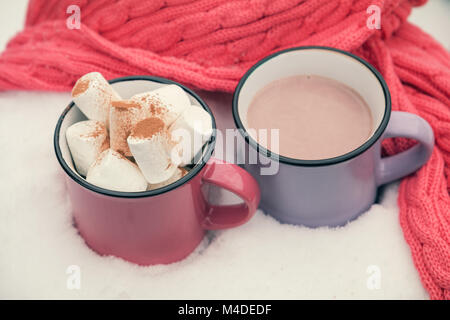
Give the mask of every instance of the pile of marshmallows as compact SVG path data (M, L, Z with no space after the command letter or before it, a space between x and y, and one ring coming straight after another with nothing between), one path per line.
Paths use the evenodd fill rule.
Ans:
M66 138L77 172L90 183L106 189L127 192L137 192L156 189L172 183L186 175L195 155L201 151L204 144L210 139L212 132L211 116L200 106L191 105L190 99L183 89L176 85L166 85L155 90L138 94L126 100L121 98L99 72L92 72L81 77L76 83L72 91L73 101L89 120L77 122L67 129Z

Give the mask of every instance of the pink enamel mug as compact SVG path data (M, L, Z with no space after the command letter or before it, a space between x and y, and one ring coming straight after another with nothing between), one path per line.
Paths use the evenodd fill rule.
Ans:
M168 264L182 259L190 254L202 240L207 230L231 228L241 225L249 220L254 214L260 201L260 193L257 183L252 176L238 166L215 159L211 157L215 144L215 133L205 146L201 158L188 174L176 182L159 189L141 192L121 192L104 189L91 184L76 173L65 136L66 129L76 122L87 119L72 101L63 112L57 124L54 136L54 145L57 158L64 171L75 224L88 246L101 255L113 255L141 265ZM110 81L115 90L124 98L128 98L135 94L152 90L166 84L177 84L188 94L193 104L201 106L210 114L215 132L215 120L208 106L191 90L175 82L161 78L146 76L133 76L114 79ZM243 204L223 206L209 204L203 191L208 183L228 190L242 198Z

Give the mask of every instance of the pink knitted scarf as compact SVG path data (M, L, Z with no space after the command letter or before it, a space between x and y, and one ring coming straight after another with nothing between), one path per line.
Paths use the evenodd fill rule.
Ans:
M399 191L400 223L422 281L432 299L450 299L450 208L449 204L450 172L450 54L427 34L406 21L412 6L423 4L426 0L237 0L156 0L149 1L128 0L30 0L25 29L14 37L0 57L0 89L54 90L61 91L70 90L77 78L84 74L95 70L110 78L128 75L148 74L168 77L197 88L232 92L243 73L260 58L273 52L288 47L306 45L320 45L331 46L350 51L369 61L383 74L391 91L393 108L418 114L427 120L433 128L436 139L436 146L429 162L415 174L402 180ZM74 4L81 8L81 29L69 29L66 25L67 7ZM381 30L367 28L366 22L369 15L366 11L371 4L381 7ZM410 147L412 143L404 139L391 139L383 144L385 154L393 154Z

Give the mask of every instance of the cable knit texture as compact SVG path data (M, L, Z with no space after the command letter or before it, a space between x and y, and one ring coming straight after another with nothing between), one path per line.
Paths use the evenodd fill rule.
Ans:
M429 36L406 20L413 6L422 5L426 0L305 0L155 0L149 1L127 0L32 0L29 5L25 29L14 37L0 57L0 90L18 89L68 91L81 75L95 70L110 78L127 75L146 74L167 77L197 88L232 92L243 73L259 59L275 51L294 46L309 45L331 46L350 51L368 60L383 74L391 91L393 109L415 113L426 119L432 126L436 137L436 146L429 162L422 168L402 181L399 192L400 223L422 281L432 299L450 299L450 211L449 204L450 168L450 54ZM409 148L413 142L405 139L387 139L383 144L385 154L390 155ZM69 29L66 24L68 6L74 4L81 8L81 29ZM369 29L366 24L369 15L366 11L371 4L381 7L381 30Z

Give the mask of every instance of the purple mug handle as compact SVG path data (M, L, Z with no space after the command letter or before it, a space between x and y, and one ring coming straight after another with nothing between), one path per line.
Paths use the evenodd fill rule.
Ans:
M377 181L378 185L382 185L403 177L419 169L430 157L432 153L434 145L434 135L431 127L426 120L414 114L406 112L395 111L391 113L391 117L383 138L400 137L415 139L418 144L407 150L398 154L380 159L377 171Z

